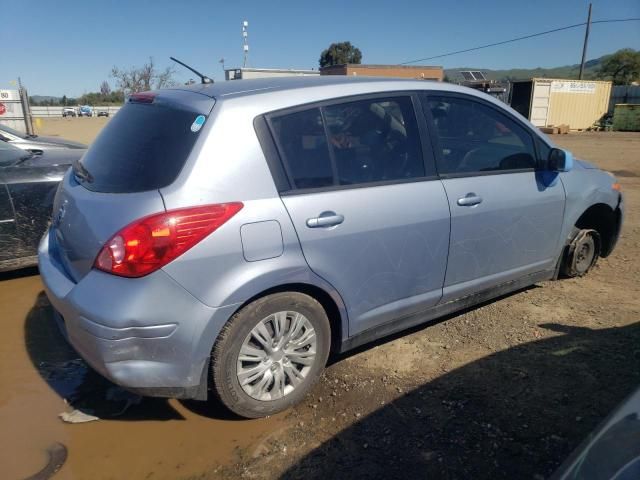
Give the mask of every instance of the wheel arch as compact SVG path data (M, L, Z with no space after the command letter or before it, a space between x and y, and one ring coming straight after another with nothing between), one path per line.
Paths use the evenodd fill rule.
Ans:
M596 203L587 208L578 218L574 224L577 229L592 229L597 231L600 237L600 257L607 257L612 251L616 243L620 229L621 219L621 213L619 208L614 209L610 206L604 203Z
M234 311L234 315L244 307L261 298L271 294L285 292L296 292L308 295L320 303L327 315L329 321L331 333L331 353L339 352L348 332L348 323L346 309L342 300L338 293L314 284L299 282L287 283L266 289L256 294L238 306L238 308Z

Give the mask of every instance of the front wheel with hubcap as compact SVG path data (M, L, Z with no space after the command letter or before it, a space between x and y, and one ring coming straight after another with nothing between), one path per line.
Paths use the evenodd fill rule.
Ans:
M330 326L326 313L320 303L308 295L295 292L284 292L266 296L247 305L233 316L222 330L212 352L212 368L214 392L226 407L238 415L250 418L261 417L279 412L300 401L318 379L326 362L330 347Z

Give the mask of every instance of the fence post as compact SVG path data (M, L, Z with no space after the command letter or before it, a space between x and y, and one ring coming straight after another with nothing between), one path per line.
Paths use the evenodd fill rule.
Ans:
M25 125L26 131L28 135L34 135L33 120L29 103L27 90L20 85L19 92L20 99L24 115Z

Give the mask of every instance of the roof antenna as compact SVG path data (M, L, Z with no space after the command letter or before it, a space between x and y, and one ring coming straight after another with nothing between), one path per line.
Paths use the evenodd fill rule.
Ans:
M199 77L200 77L202 85L203 84L213 84L214 82L213 80L206 76L202 74L193 68L187 65L179 60L175 58L170 56L169 58L173 61L181 65L191 71Z

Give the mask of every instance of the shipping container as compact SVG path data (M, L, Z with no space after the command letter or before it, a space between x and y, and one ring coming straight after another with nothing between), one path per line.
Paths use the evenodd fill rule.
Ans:
M609 98L611 94L611 81L572 80L541 78L534 78L530 80L513 82L512 86L510 103L513 108L531 121L535 126L542 127L556 126L564 124L569 126L571 130L582 130L590 127L607 113Z
M640 131L640 104L617 104L614 109L613 128L616 131L634 131L636 132Z

